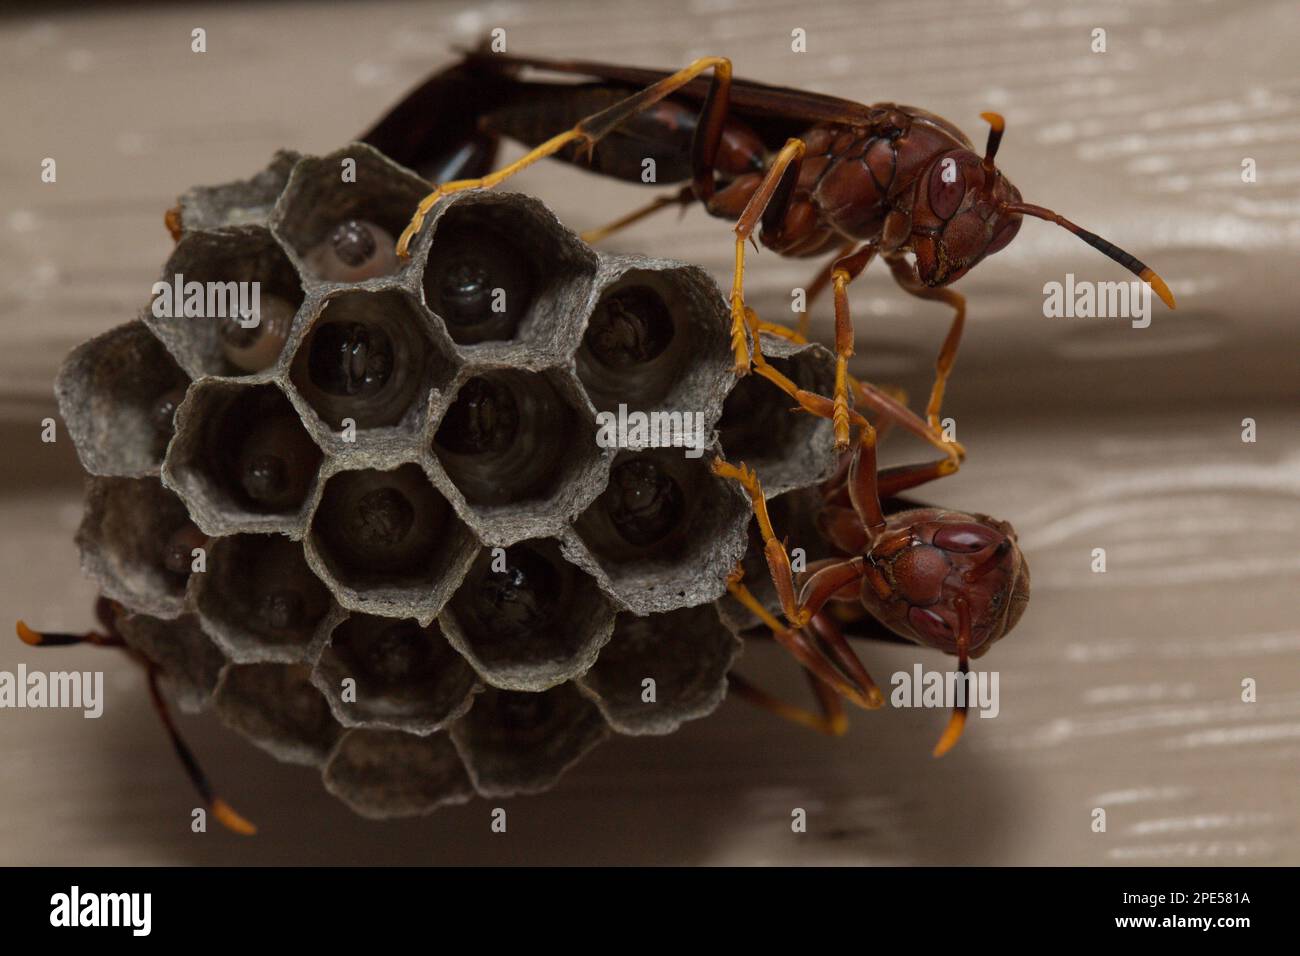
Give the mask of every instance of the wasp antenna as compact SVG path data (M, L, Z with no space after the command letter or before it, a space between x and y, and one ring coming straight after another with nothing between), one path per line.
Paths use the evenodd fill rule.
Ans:
M990 127L983 164L986 171L992 171L994 164L994 160L1005 130L1005 119L1001 114L994 112L985 112L980 114L982 119L989 123Z
M1053 211L1040 206L1024 203L1004 203L1000 207L1003 211L1025 215L1053 222L1074 234L1088 244L1127 269L1149 284L1159 297L1171 310L1176 308L1176 302L1167 285L1159 275L1147 265L1108 241L1068 220Z
M19 619L16 623L16 632L19 639L30 646L50 647L67 646L86 643L101 646L120 646L123 642L114 636L93 632L82 634L37 631Z
M252 835L257 832L256 826L236 812L229 804L214 794L212 787L193 753L184 741L174 723L168 706L160 691L157 680L158 668L150 663L147 668L147 681L153 705L171 740L173 747L196 791L217 820L233 832L243 835Z
M932 751L932 755L937 758L946 754L961 738L967 718L967 701L964 691L960 704L954 705L953 711L944 732ZM969 605L965 598L958 598L955 602L959 617L958 638L959 669L963 679L963 686L969 669L968 658L968 650L971 638L971 627Z

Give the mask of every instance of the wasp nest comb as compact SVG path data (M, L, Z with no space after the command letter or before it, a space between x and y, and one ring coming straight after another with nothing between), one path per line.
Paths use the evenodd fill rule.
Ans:
M806 485L824 472L831 436L813 420L789 415L782 395L733 376L724 299L710 277L688 264L595 253L531 197L483 190L452 194L435 209L408 262L393 256L394 238L429 185L368 147L356 144L320 159L282 153L253 180L191 191L180 201L180 238L142 317L78 347L65 363L55 391L89 479L88 508L78 537L86 569L124 610L118 626L131 645L157 663L178 703L192 710L211 704L225 722L280 759L321 767L326 787L363 815L417 815L470 796L542 791L607 734L664 734L718 706L739 643L713 605L745 547L750 514L744 495L708 470L719 447L756 465L774 492ZM600 423L628 411L682 413L704 447L624 447L596 440ZM831 366L824 349L778 346L773 354L795 379L819 385Z

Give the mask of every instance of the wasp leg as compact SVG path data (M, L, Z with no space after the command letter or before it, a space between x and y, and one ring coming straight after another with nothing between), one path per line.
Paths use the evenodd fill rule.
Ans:
M215 792L192 752L181 736L158 685L159 668L130 649L111 623L111 608L117 606L101 598L97 609L108 633L90 632L83 634L37 632L20 619L16 624L17 637L29 646L50 647L86 644L103 647L121 647L145 665L149 691L153 705L191 782L205 804L225 827L238 834L249 835L256 833L256 827L240 815Z
M839 260L848 256L858 247L855 241L844 244L828 262L820 269L806 289L805 307L798 320L797 331L803 341L807 341L809 335L810 315L809 308L832 283L832 276L836 265Z
M593 245L626 228L652 215L659 210L675 205L685 206L694 201L694 187L686 186L676 193L658 197L646 205L602 227L581 233L582 240Z
M793 630L782 625L757 599L742 581L743 570L738 566L727 579L727 586L729 593L769 628L775 640L793 656L801 665L836 692L864 709L876 709L881 703L872 698L866 689L855 686L835 666L822 650L802 630Z
M425 218L440 198L450 193L476 188L491 188L544 158L555 155L571 143L579 143L589 152L605 136L628 119L670 95L707 70L713 70L709 96L701 115L704 140L700 143L698 155L707 161L710 169L721 137L728 104L731 76L731 61L720 57L706 57L611 106L583 119L570 129L552 137L510 164L485 176L440 184L421 201L397 243L397 255L403 259L409 257L409 245L422 228Z
M781 718L830 736L841 736L848 730L848 720L838 694L829 686L810 671L804 670L816 698L820 712L814 712L782 700L759 688L734 672L728 674L729 688L736 696L755 706L775 714Z
M847 296L847 285L862 273L877 251L874 243L869 243L850 255L835 262L832 271L832 283L834 291L836 376L832 419L837 449L841 451L847 451L849 444L848 376L847 363L854 353L854 334Z
M762 221L770 221L769 215L783 217L794 194L789 184L797 180L806 148L804 142L797 138L790 138L774 158L758 186L750 197L733 230L735 235L735 255L732 290L730 295L731 315L731 332L736 375L748 374L751 359L746 339L747 328L758 338L751 324L758 317L744 302L744 281L746 244ZM780 197L776 206L771 205L779 191Z
M936 435L941 434L939 414L948 379L954 364L964 326L966 310L966 301L964 296L948 288L932 288L924 285L917 274L914 266L902 257L886 257L896 282L902 290L917 298L943 302L954 310L953 320L936 362L936 376L927 407L927 422Z

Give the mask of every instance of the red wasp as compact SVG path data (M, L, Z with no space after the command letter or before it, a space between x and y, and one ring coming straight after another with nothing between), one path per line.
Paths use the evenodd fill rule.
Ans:
M927 424L892 397L869 384L853 382L854 406L847 412L858 441L824 488L816 523L837 556L809 564L798 588L785 542L775 532L761 484L751 469L716 459L714 473L738 481L750 496L763 544L764 555L787 625L778 621L743 583L740 568L728 580L728 591L768 627L774 637L805 667L821 711L816 714L777 699L733 672L728 679L738 695L783 717L829 734L842 734L847 726L840 697L870 710L883 706L884 696L845 638L839 622L863 618L872 637L896 636L957 656L961 676L968 674L969 660L981 657L1018 622L1029 600L1029 571L1010 525L991 517L929 506L884 507L899 494L950 472L951 458L877 471L877 434L896 424L924 439ZM834 400L803 390L766 360L756 336L753 370L795 400L802 411L829 420L835 415ZM949 724L933 752L940 757L958 741L966 722L966 701L956 703ZM786 329L785 337L801 338ZM870 412L879 429L863 413Z
M834 253L809 290L833 286L838 370L832 412L839 449L849 448L848 361L855 345L846 288L879 254L904 292L950 305L955 315L938 357L926 417L931 441L940 445L939 412L964 325L965 298L948 287L986 257L1007 247L1027 215L1057 223L1147 282L1171 309L1175 300L1161 277L1135 257L1046 208L1023 202L1019 192L993 163L1006 125L1000 114L982 114L991 127L983 157L955 125L925 110L891 104L873 105L732 78L731 61L708 56L675 73L595 62L542 59L475 51L415 89L363 138L382 151L441 183L419 206L397 245L403 257L439 196L463 189L495 186L543 157L558 156L621 179L640 182L645 158L655 159L658 182L689 185L587 236L596 239L667 206L700 202L710 214L735 221L735 264L731 297L732 342L738 375L750 371L749 339L758 335L757 320L744 306L745 242L754 236L781 255L805 257ZM534 147L525 156L499 170L491 171L501 136ZM526 69L559 75L568 82L526 79Z

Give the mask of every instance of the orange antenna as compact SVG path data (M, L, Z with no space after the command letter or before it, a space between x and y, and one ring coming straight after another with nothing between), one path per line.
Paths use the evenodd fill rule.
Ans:
M963 690L962 702L954 707L947 726L932 752L934 757L940 757L947 753L959 740L962 735L967 717L968 700ZM959 597L954 602L959 615L958 640L959 667L963 683L969 671L968 652L971 640L971 626L969 604L965 598Z

